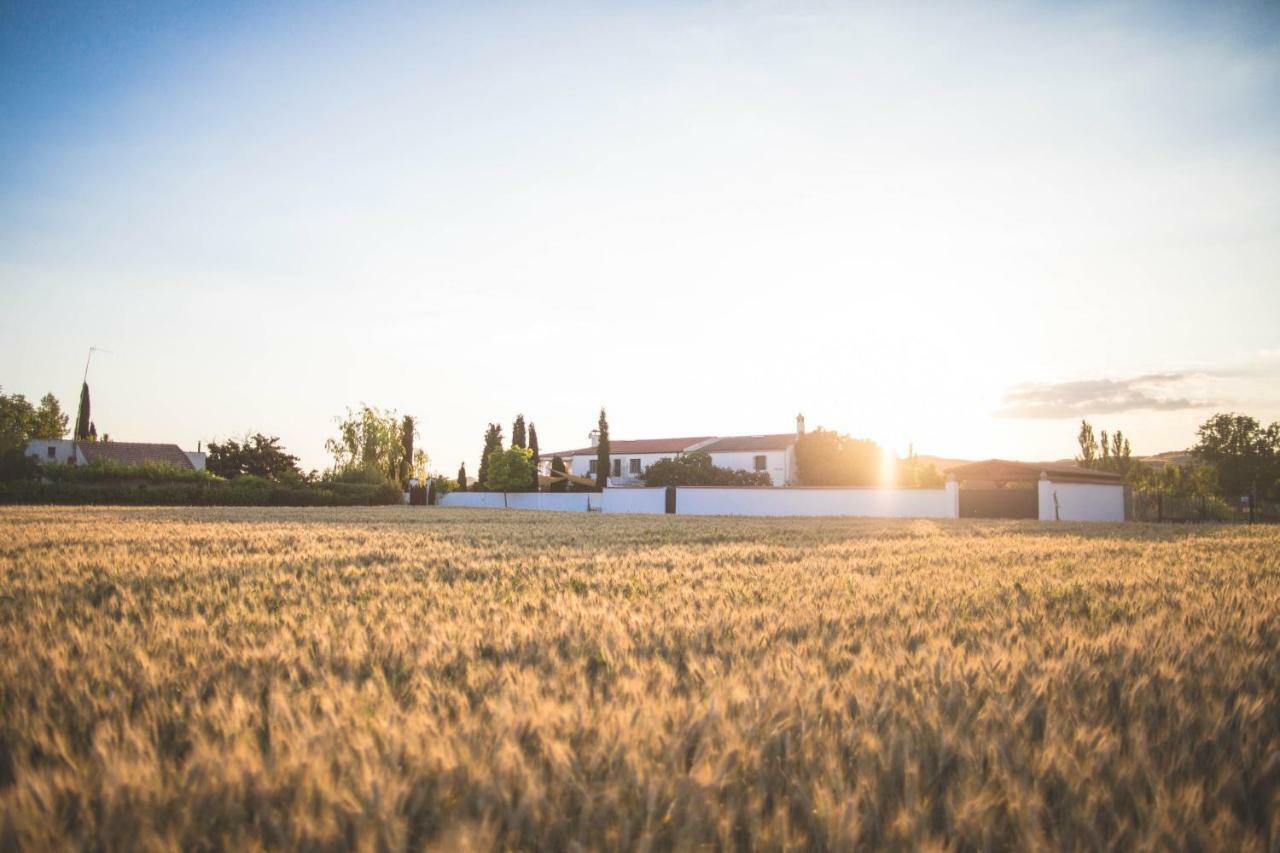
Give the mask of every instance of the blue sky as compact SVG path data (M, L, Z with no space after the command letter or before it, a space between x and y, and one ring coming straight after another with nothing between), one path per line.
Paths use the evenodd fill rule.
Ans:
M603 403L619 437L788 431L795 415L903 450L967 457L1053 458L1071 455L1078 418L1128 433L1140 453L1186 447L1204 416L1228 408L1280 419L1280 43L1275 5L1046 4L888 5L714 3L623 5L19 4L0 11L0 385L34 397L51 389L71 406L88 346L104 347L91 372L96 423L119 440L172 440L184 445L258 430L277 435L311 467L323 467L334 415L362 401L415 414L435 468L475 465L485 424L523 413L537 423L544 449L580 447Z

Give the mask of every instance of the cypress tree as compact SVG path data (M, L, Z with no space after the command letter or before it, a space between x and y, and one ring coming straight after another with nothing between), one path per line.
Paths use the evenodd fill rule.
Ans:
M502 448L502 427L498 424L490 423L485 434L484 449L481 458L477 481L479 490L487 490L488 485L489 457L493 450Z
M457 476L458 490L463 492L467 491L467 478L465 466L465 462L460 465Z
M538 491L539 487L538 473L539 455L539 448L535 425L531 421L528 428L529 448L532 452L533 469L531 487L532 491Z
M602 489L606 487L609 474L610 455L609 427L604 407L600 411L598 422L598 433L596 482L597 488Z
M88 440L90 435L90 394L87 382L82 385L75 437L78 440Z
M411 416L405 415L402 422L401 439L403 455L400 464L400 478L403 483L407 483L412 470L414 446L414 422Z
M513 424L511 443L512 448L519 447L523 448L528 446L526 432L524 414L518 414Z

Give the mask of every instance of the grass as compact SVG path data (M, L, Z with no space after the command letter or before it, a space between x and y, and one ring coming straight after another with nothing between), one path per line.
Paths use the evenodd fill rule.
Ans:
M944 848L1277 849L1280 826L1280 528L968 522L664 518L436 509L122 509L0 508L0 848L572 848Z

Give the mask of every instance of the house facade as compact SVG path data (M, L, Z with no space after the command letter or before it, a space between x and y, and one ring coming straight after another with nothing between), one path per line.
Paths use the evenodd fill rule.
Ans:
M183 451L175 444L106 441L78 441L66 439L32 439L26 446L25 455L36 458L43 463L82 465L98 460L106 460L133 465L151 463L160 463L198 470L205 470L207 454L200 451Z
M734 436L702 436L660 439L610 440L609 486L629 486L642 484L644 470L662 459L673 459L695 451L707 452L716 466L733 470L768 473L774 486L794 485L799 481L795 455L795 443L804 430L803 416L799 416L795 433ZM547 471L553 458L560 455L572 475L592 478L596 476L598 437L593 431L589 446L573 450L542 454L539 458L540 468Z

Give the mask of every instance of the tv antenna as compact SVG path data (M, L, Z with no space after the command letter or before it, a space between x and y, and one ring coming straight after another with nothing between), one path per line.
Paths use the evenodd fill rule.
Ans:
M87 381L87 376L93 354L96 352L101 352L105 354L114 354L113 352L96 346L91 346L89 349L82 381L82 390ZM80 402L77 408L77 415L75 425L73 432L74 440L79 440L80 436L78 435L80 419L83 406L83 392L80 395Z

